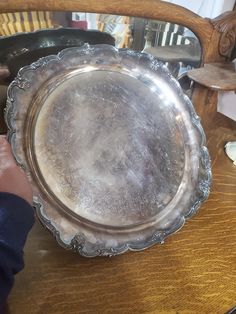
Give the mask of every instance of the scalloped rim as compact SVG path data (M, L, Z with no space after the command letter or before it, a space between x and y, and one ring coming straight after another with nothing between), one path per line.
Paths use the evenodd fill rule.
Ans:
M200 161L205 172L205 178L198 180L198 189L201 195L201 197L193 204L185 215L180 217L170 229L156 232L144 242L131 242L116 248L108 248L102 245L94 245L93 253L88 254L84 248L86 247L86 239L83 234L79 233L73 238L69 244L65 243L61 238L59 231L54 226L51 221L42 214L42 202L39 196L34 198L34 205L38 219L54 236L59 245L66 249L69 249L77 252L86 257L105 256L112 256L124 253L128 251L140 251L148 248L158 243L163 243L167 236L176 232L181 229L187 219L188 219L194 215L203 202L207 199L210 191L210 187L212 179L211 163L208 151L205 145L206 142L205 135L198 116L195 111L193 105L190 100L183 92L179 84L170 73L165 65L154 57L146 53L125 49L118 49L110 45L103 44L93 45L86 44L82 47L68 48L64 49L57 55L44 57L32 64L21 69L16 78L9 86L7 104L5 110L5 119L8 129L8 139L12 147L13 152L18 164L22 167L23 163L16 154L14 144L14 135L16 130L13 126L12 120L14 103L13 93L12 90L14 86L24 89L24 84L28 82L24 80L22 74L28 70L34 70L55 59L60 62L64 56L68 54L73 50L78 50L86 52L90 49L101 47L115 51L116 53L120 51L126 51L126 53L132 55L134 54L139 57L144 56L151 62L155 62L155 66L161 67L163 72L171 86L174 88L178 95L182 97L191 115L191 120L196 130L200 134L201 140L201 145L200 149L201 153Z

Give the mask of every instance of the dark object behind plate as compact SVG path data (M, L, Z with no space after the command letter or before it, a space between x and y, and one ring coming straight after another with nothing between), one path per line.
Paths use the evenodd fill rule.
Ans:
M115 45L115 39L107 33L91 30L87 31L78 29L68 28L59 28L57 29L47 29L29 33L22 33L7 37L2 37L0 40L0 64L7 64L11 74L10 80L12 80L17 74L20 68L31 63L36 61L40 58L52 54L56 54L63 49L70 47L81 46L85 43L94 44L106 44Z

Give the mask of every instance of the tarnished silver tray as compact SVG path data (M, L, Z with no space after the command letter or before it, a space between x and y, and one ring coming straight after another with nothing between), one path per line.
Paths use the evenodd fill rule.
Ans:
M164 65L150 55L127 50L119 50L109 45L86 45L81 48L71 48L64 50L56 56L49 56L21 69L17 77L9 87L6 117L9 130L8 136L18 163L26 170L33 184L37 214L42 223L53 233L57 240L63 247L77 251L84 256L115 255L130 250L141 250L163 241L170 234L178 230L208 196L211 179L210 163L203 130L191 103Z

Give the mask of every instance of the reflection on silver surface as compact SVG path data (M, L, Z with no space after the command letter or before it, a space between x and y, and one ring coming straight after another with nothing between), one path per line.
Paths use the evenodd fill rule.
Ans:
M108 45L86 46L79 48L66 49L57 56L46 57L21 70L17 78L10 87L6 117L9 129L9 137L17 160L28 172L34 185L38 216L57 238L58 242L65 247L75 249L85 256L112 255L122 253L128 249L139 250L163 241L166 236L175 231L183 225L185 218L193 214L208 194L211 177L210 164L207 150L204 146L204 134L198 119L188 98L184 96L178 84L161 63L149 55L126 50L120 50Z

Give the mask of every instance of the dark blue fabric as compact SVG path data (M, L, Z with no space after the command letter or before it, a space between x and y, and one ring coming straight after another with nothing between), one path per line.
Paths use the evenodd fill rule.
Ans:
M24 268L23 253L23 249L27 235L34 222L34 214L33 207L24 200L17 196L12 194L0 192L0 313L2 313L4 304L14 282L14 275Z

